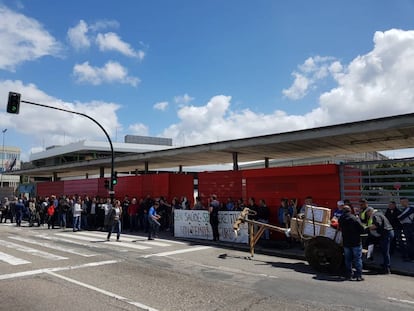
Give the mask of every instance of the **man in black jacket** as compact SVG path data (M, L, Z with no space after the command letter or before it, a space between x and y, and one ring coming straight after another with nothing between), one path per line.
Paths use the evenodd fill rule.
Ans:
M390 251L390 255L392 255L397 247L398 246L400 246L401 241L402 225L399 220L398 217L401 213L401 211L397 208L396 203L393 199L392 201L390 201L384 215L388 219L394 230L394 237L391 242Z
M364 227L356 216L351 213L351 209L347 204L343 208L343 215L338 219L339 227L342 232L344 252L345 265L346 271L346 278L349 280L354 279L358 281L363 281L362 274L362 250L361 235L364 231ZM353 273L352 264L355 269L355 273Z

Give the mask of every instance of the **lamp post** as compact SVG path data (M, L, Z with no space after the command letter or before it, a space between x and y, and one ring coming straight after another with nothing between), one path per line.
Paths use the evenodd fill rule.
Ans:
M0 182L0 186L3 187L3 182L2 180L4 172L4 166L5 148L4 144L5 136L6 131L7 133L7 128L6 128L2 130L2 154L1 171Z
M28 104L42 107L56 110L70 113L78 115L85 117L89 119L99 126L104 133L109 143L111 151L111 175L109 187L109 193L112 203L114 199L114 186L117 182L117 178L116 173L114 170L114 151L112 142L107 132L103 126L97 121L93 118L86 114L74 111L61 108L55 107L33 102L22 100L20 99L21 95L18 93L13 92L9 92L9 96L8 100L7 111L9 113L18 114L19 112L20 102Z

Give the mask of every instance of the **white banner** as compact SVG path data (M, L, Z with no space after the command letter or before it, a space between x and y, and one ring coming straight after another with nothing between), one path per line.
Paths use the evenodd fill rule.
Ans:
M233 224L236 220L240 214L240 212L226 211L219 211L219 240L222 241L232 242L239 243L248 243L248 226L246 223L240 225L240 229L236 238L233 228Z
M174 236L187 238L206 239L212 240L213 238L211 226L209 220L209 215L208 211L200 210L174 210ZM237 237L235 235L232 227L240 212L235 212L219 211L219 240L223 241L239 243L248 243L248 228L247 224L243 224L240 226L240 230Z

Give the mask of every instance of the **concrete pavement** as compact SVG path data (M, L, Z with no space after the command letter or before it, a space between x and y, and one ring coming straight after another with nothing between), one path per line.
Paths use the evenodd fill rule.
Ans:
M286 242L273 240L265 241L263 240L258 243L255 248L255 253L302 260L306 261L303 248L300 243L296 243L289 247ZM391 273L406 276L414 276L414 261L409 262L403 261L401 254L397 253L391 256ZM248 244L225 242L220 241L216 242L209 240L175 238L175 239L195 242L198 244L213 245L228 249L233 249L246 251L246 256L250 256L250 249ZM374 254L374 260L372 261L364 259L364 269L380 273L383 269L381 265L382 257L380 250L375 249ZM165 232L161 235L168 235L168 232Z

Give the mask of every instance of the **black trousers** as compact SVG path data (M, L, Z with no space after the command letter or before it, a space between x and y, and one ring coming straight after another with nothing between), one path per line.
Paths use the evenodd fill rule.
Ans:
M219 233L218 226L219 222L218 219L218 215L210 215L210 222L212 229L213 235L213 239L214 241L218 241L219 239Z

